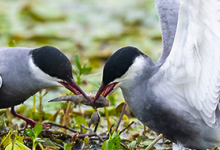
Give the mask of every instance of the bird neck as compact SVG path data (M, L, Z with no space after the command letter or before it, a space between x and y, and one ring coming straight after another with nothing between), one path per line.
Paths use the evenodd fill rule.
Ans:
M139 57L135 59L134 63L132 65L122 78L120 82L121 82L120 88L125 91L130 91L134 89L144 82L149 80L154 73L154 72L158 70L159 67L156 66L158 66L152 59L145 55L143 56L139 56Z

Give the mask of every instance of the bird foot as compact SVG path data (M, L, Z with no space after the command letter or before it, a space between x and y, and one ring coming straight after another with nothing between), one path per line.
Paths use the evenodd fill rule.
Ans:
M13 106L12 108L11 106L11 112L15 118L16 117L17 117L25 121L26 122L26 126L25 127L27 128L29 124L31 127L31 128L35 128L34 127L38 122L26 117L22 116L15 111ZM51 126L46 124L42 124L42 125L45 129L47 127L51 128Z

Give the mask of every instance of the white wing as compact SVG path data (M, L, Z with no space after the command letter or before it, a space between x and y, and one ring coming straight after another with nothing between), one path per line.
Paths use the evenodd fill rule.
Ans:
M177 85L181 85L183 90L182 94L190 105L198 110L200 114L203 119L209 126L214 127L218 124L218 118L216 118L216 109L219 102L220 84L220 0L182 0L180 4L179 17L176 34L171 52L167 59L161 67L159 71L166 72L164 77L168 79L170 83Z

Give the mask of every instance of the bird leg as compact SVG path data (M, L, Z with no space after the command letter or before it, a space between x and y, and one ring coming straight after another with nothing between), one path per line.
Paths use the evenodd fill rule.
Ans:
M15 118L16 117L17 117L25 121L26 123L25 129L26 128L28 127L29 124L31 127L31 128L35 128L34 127L38 122L31 119L23 116L19 114L14 110L14 106L12 107L11 108L11 112ZM42 126L46 128L47 127L52 127L50 125L42 124Z

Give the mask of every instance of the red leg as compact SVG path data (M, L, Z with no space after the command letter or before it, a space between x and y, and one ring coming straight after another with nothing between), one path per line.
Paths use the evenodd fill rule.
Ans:
M17 117L25 121L26 121L26 126L25 127L27 128L29 124L31 127L31 128L35 128L34 127L38 122L35 121L29 118L27 118L23 116L22 116L15 111L13 106L12 108L11 106L11 112L15 118L16 117ZM42 124L43 127L52 127L50 125Z

